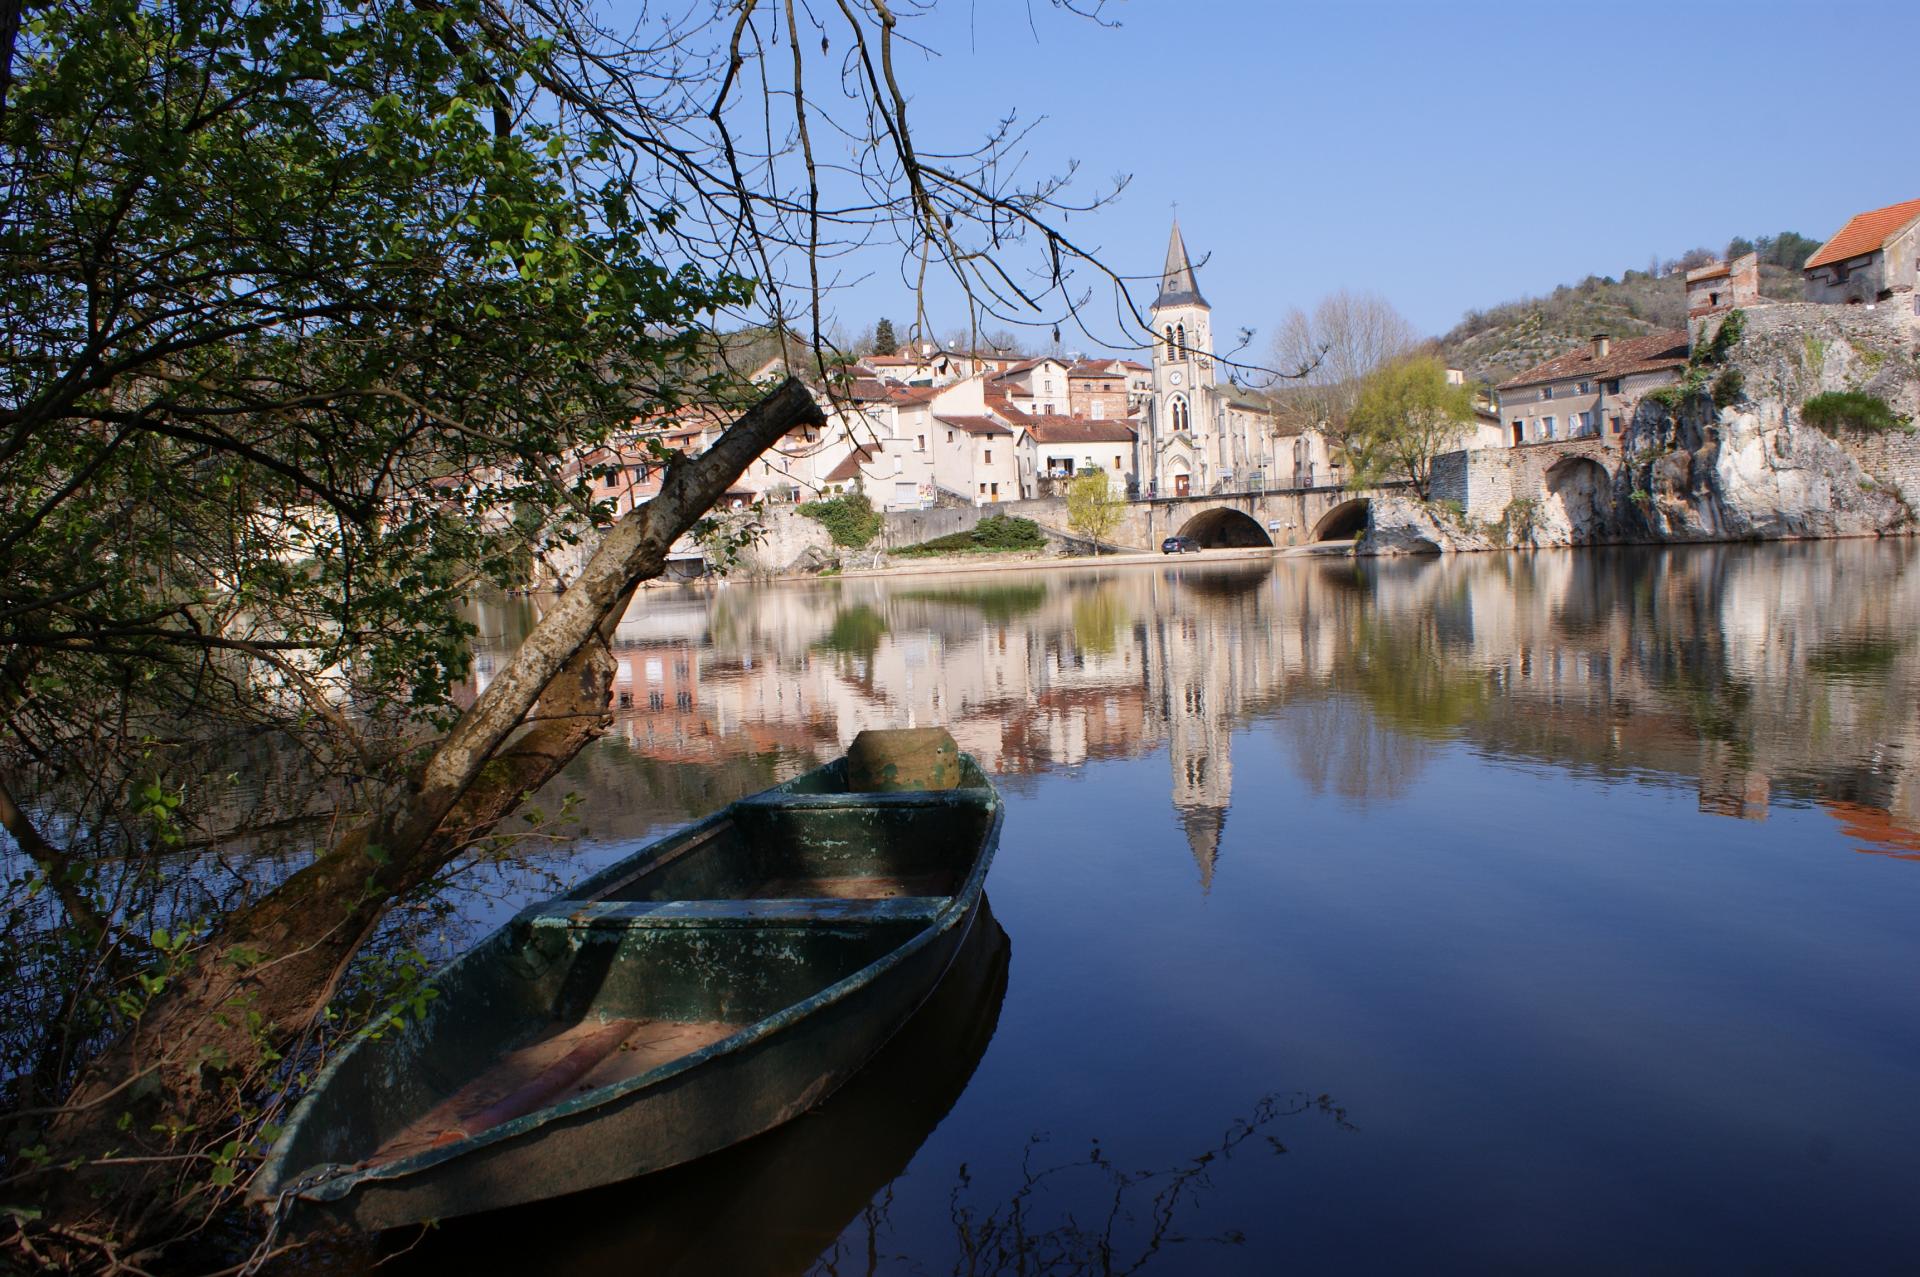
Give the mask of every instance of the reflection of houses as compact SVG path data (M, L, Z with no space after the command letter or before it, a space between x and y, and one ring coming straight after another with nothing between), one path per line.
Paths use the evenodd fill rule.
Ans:
M1218 880L1234 786L1248 787L1247 755L1233 758L1234 733L1267 716L1291 743L1309 789L1317 765L1341 797L1366 801L1401 793L1417 758L1395 752L1388 737L1458 736L1478 752L1571 775L1653 779L1690 790L1700 811L1759 819L1775 804L1820 802L1865 849L1907 856L1920 841L1920 722L1911 711L1920 681L1920 562L1906 545L1880 543L1837 550L1881 565L1870 593L1823 555L1753 557L1718 549L1630 562L1613 555L1472 556L1378 568L1363 581L1320 565L988 576L957 584L935 578L648 595L616 634L615 730L646 757L710 768L735 760L776 758L782 768L832 757L862 728L943 723L991 772L1014 776L1167 749L1171 806L1203 886ZM519 599L475 615L486 634L523 633L534 605ZM1836 634L1870 635L1864 647L1820 648ZM482 687L494 664L483 648L472 681ZM1860 662L1884 662L1885 678L1857 676Z

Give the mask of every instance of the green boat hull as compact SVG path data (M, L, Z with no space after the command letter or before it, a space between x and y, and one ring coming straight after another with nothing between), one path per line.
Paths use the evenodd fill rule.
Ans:
M263 1169L255 1194L311 1224L326 1217L365 1231L448 1218L574 1193L689 1162L774 1128L821 1102L863 1066L933 992L974 925L1003 816L998 796L970 759L959 790L895 794L845 794L842 762L742 802L591 877L564 898L530 909L437 975L428 1014L397 1031L363 1035L320 1075ZM696 1044L684 1053L654 1042Z

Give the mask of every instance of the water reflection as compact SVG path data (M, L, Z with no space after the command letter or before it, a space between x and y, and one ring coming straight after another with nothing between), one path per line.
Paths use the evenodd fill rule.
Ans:
M863 727L940 723L1016 790L1023 777L1166 749L1169 807L1203 889L1215 883L1235 784L1233 734L1255 720L1271 720L1304 784L1358 806L1404 799L1439 740L1460 740L1490 755L1545 763L1578 774L1627 775L1695 789L1701 811L1759 820L1779 801L1830 803L1846 828L1878 850L1911 852L1920 820L1913 769L1920 738L1912 708L1920 696L1920 581L1911 544L1860 543L1433 559L1366 565L1313 562L882 580L710 592L651 590L619 629L616 739L570 776L606 836L635 835L831 756ZM521 600L481 619L495 639L480 663L481 680L532 618Z
M849 1227L869 1218L872 1202L900 1173L961 1095L992 1040L1006 992L1012 945L986 904L934 995L875 1059L823 1105L772 1132L688 1166L550 1202L459 1220L419 1234L403 1230L385 1239L390 1249L382 1271L432 1273L450 1270L627 1274L639 1268L656 1274L795 1273L803 1271Z

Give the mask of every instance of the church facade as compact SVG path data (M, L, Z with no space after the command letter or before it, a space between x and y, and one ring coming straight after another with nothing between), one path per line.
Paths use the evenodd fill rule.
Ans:
M1149 311L1153 332L1153 391L1140 435L1140 470L1147 495L1167 497L1262 489L1276 485L1273 418L1265 404L1238 387L1218 379L1210 307L1201 293L1177 220L1172 229L1159 292Z

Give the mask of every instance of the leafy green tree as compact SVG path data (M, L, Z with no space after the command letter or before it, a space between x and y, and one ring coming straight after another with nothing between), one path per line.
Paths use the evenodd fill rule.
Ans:
M893 324L889 318L882 317L876 325L873 342L873 353L890 356L896 352L898 343Z
M1103 542L1118 525L1124 514L1125 500L1113 487L1106 472L1097 468L1082 471L1069 485L1066 496L1068 525L1092 542L1097 556Z
M1428 499L1433 461L1439 454L1466 446L1466 431L1474 419L1473 392L1469 386L1450 384L1445 366L1438 358L1423 356L1402 360L1377 370L1363 381L1350 417L1352 470L1348 482L1357 488L1393 478L1409 481L1422 501Z
M717 329L764 323L785 343L795 291L818 311L814 257L887 229L973 287L1006 225L1038 227L1057 284L1073 245L1047 227L1051 197L997 185L995 155L919 157L892 72L897 19L885 8L847 7L837 30L860 74L847 83L861 130L834 132L810 93L811 55L790 11L749 3L621 38L585 8L455 0L82 0L7 11L0 60L0 819L61 909L45 941L51 1027L8 1063L7 1103L52 1114L23 1141L61 1171L27 1183L72 1263L91 1237L122 1254L194 1228L241 1191L296 1054L310 1049L351 964L397 902L419 899L610 723L608 635L639 584L763 449L822 414L797 381L767 393L711 374ZM459 607L479 587L519 583L530 560L563 551L586 564L479 694L462 697L471 631ZM232 892L163 877L161 855L285 829L306 840L294 873ZM698 456L666 452L659 496L621 516L610 446L690 408L736 422ZM210 759L284 772L284 795L237 816ZM767 108L792 121L793 148L755 152L730 124ZM891 143L816 165L813 136L866 136L872 119ZM758 103L737 49L782 48ZM866 225L816 211L845 205L822 179L860 187Z

